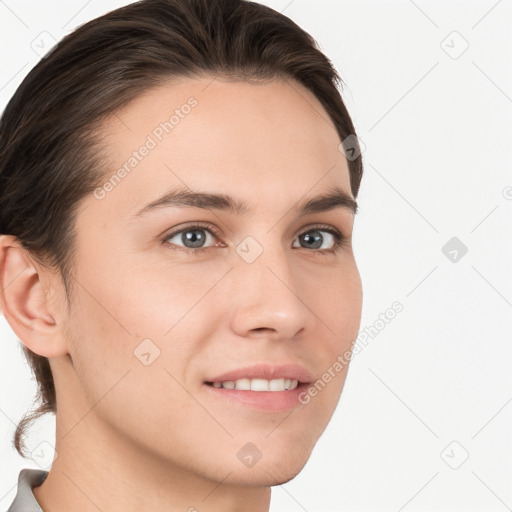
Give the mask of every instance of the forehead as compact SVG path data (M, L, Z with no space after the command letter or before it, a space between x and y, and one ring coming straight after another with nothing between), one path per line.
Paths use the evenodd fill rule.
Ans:
M221 193L247 198L249 202L270 204L283 195L297 200L309 192L313 195L336 186L351 194L347 161L339 148L340 140L333 123L314 95L295 81L278 79L253 83L207 78L187 78L163 84L142 94L124 108L116 112L104 125L104 137L109 157L108 167L105 171L105 182L114 177L101 208L112 208L112 214L131 214L167 189L179 187Z

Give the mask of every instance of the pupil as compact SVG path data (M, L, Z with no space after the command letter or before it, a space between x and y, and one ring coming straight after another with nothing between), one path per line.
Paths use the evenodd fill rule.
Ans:
M193 245L190 247L195 248L200 247L204 241L204 236L201 234L203 230L192 230L184 233L185 240L184 238L183 242L187 247L189 242ZM199 235L196 234L201 233Z
M316 235L312 236L308 233L304 234L303 237L304 241L310 245L307 246L317 248L321 247L322 241L322 235L320 235L318 230L317 230L310 232L312 233L316 233Z

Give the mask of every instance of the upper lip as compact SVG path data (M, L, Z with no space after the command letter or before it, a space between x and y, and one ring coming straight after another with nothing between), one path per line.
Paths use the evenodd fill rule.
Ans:
M235 381L244 378L259 378L269 380L284 378L285 379L296 380L303 383L307 383L311 382L313 378L310 372L302 366L288 363L276 365L268 364L261 364L235 369L211 378L205 382L216 382Z

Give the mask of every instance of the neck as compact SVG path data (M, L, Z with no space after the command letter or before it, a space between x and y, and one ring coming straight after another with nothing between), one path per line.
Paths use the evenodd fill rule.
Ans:
M166 512L182 511L194 512L206 509L210 512L223 511L269 512L271 488L266 486L247 486L229 484L229 474L220 476L215 480L196 473L185 464L177 466L175 461L167 460L157 453L150 453L145 447L137 445L122 434L101 423L92 411L79 421L66 421L57 414L56 431L56 451L58 455L54 461L48 476L41 486L34 488L34 495L43 510L58 512L77 510L84 512L95 512L99 510L113 512L134 512L142 509Z

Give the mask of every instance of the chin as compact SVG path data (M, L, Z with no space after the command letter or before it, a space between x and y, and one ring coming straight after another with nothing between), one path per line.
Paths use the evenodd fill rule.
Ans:
M277 454L264 460L264 458L260 459L252 468L240 468L238 465L233 469L228 481L233 485L256 486L263 486L268 487L280 485L288 482L297 476L302 470L309 459L311 452L300 451L300 453L296 452L284 457L277 457Z
M288 471L280 472L276 472L275 468L272 468L268 474L264 469L257 472L251 472L237 473L233 472L225 482L235 486L254 487L271 487L284 484L290 481L298 475L302 471L303 467L295 468L292 472L291 467Z

